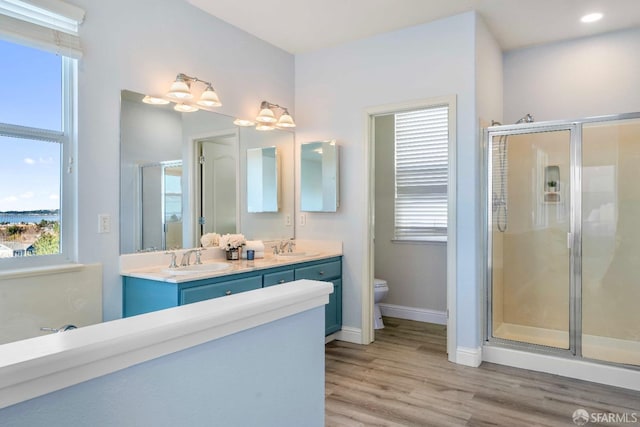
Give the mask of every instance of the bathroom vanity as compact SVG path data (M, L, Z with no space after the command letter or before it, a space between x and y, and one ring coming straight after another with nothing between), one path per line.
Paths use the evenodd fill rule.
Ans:
M251 262L244 260L230 262L227 269L208 273L204 272L195 272L191 274L173 274L165 267L158 267L142 269L120 270L123 277L123 316L127 317L215 298L220 298L239 293L272 286L301 279L309 279L329 282L333 283L333 292L329 297L329 302L325 307L325 335L329 335L341 329L342 323L342 256L331 253L318 255L281 257L273 256Z

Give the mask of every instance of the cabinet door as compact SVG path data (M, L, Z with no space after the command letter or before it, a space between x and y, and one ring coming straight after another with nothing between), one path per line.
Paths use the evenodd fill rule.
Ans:
M284 271L264 274L263 279L263 287L266 287L284 283L289 282L294 280L294 270L286 270Z
M181 305L187 304L213 298L216 298L246 291L257 289L262 287L262 275L229 281L205 285L184 289L181 292Z
M342 293L341 278L333 281L334 289L333 293L329 295L329 303L325 307L325 335L328 335L341 329L342 323Z
M334 261L332 262L323 263L307 267L297 268L295 271L295 279L297 280L301 279L324 280L340 277L341 275L341 261Z

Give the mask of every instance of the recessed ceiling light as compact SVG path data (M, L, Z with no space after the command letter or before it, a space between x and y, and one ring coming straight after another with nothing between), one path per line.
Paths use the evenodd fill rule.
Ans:
M592 13L584 15L580 18L581 22L586 23L590 23L595 22L601 19L602 19L603 15L602 13Z

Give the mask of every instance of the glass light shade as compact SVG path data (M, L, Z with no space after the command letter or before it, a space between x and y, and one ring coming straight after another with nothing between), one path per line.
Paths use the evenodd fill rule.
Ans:
M292 117L286 112L284 113L283 113L278 121L277 126L287 128L292 128L296 126L294 122Z
M275 129L275 127L274 126L270 124L258 123L256 126L256 130L261 131L269 131Z
M263 108L260 112L258 116L256 117L256 121L262 123L276 123L277 121L274 114L272 110L268 108Z
M237 119L234 120L234 125L239 126L251 126L255 125L255 122L250 120L237 118Z
M177 104L174 106L174 110L181 112L194 112L199 110L199 108L191 105L185 104Z
M203 106L212 107L218 107L222 105L217 94L211 86L208 86L202 94L200 98L197 103L198 104Z
M169 103L170 101L160 98L154 97L147 95L142 99L143 103L154 105L165 105Z
M601 13L591 13L581 17L581 22L586 23L590 23L598 21L603 18L603 14Z
M193 97L190 91L189 85L183 80L179 79L173 82L168 93L166 95L167 97L175 99L189 99Z

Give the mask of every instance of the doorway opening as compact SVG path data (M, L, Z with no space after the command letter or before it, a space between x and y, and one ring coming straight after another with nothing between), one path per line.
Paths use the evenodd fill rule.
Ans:
M374 341L374 305L375 301L374 278L384 279L388 283L389 295L387 302L382 302L382 313L394 317L447 325L447 349L450 361L455 359L456 328L455 323L455 178L456 114L455 95L433 99L421 100L372 108L366 111L367 141L365 152L367 211L367 229L365 243L364 282L362 286L362 342L367 343Z

